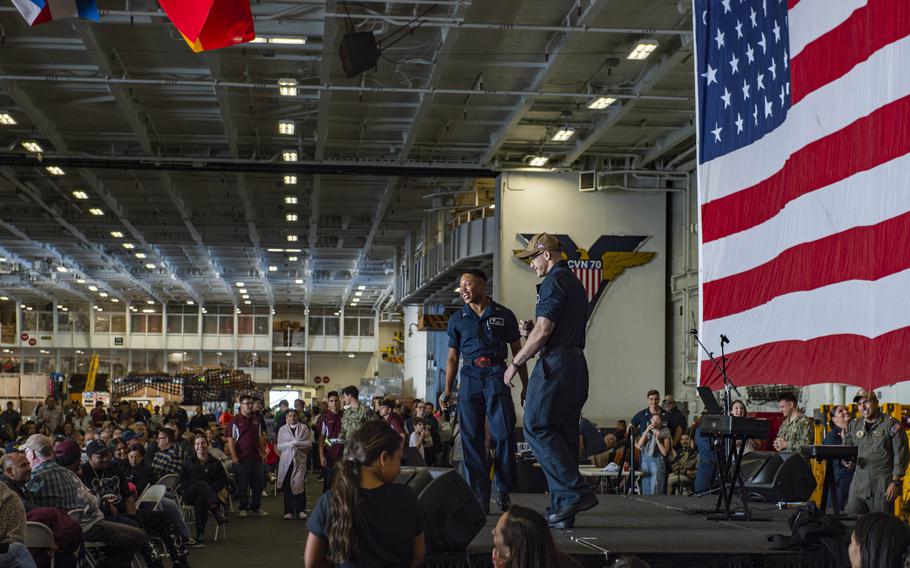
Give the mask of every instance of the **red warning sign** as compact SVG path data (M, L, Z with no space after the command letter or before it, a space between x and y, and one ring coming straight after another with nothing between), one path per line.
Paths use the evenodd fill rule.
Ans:
M29 340L28 343L30 346L34 346L37 344L37 340L33 338Z
M29 337L28 333L22 333L20 337L20 338L22 341L26 341L30 338Z
M322 377L320 376L316 376L314 380L315 384L321 384L322 382Z

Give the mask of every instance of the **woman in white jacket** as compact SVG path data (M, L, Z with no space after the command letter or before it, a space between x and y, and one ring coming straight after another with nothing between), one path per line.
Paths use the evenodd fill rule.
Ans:
M294 409L290 409L287 413L286 424L279 429L277 436L277 449L280 455L278 471L278 480L281 484L284 497L285 519L306 519L306 486L307 456L313 445L313 441L311 431L307 425L299 421L299 413Z

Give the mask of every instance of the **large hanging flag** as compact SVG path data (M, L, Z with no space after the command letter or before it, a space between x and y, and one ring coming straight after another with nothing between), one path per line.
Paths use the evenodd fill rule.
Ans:
M255 33L249 0L158 0L161 6L193 51L198 52L215 49L252 41L255 37Z
M840 382L872 388L910 379L910 315L906 298L910 285L910 81L910 1L900 0L695 0L696 67L699 163L701 338L714 345L721 332L729 337L728 370L739 384ZM700 383L715 388L722 382L719 374L705 358L700 363Z
M12 0L14 5L31 27L54 20L69 18L76 18L99 21L99 13L96 0Z

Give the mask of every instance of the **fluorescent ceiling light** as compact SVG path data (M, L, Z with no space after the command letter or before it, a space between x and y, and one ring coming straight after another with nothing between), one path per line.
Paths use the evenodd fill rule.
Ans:
M287 235L287 241L290 242L297 242L298 240L298 235L290 234L291 235Z
M22 146L26 151L34 153L42 153L43 149L41 145L37 142L33 141L26 141L22 142Z
M244 300L244 304L247 305L251 305L251 300Z
M298 92L297 87L298 83L296 79L292 78L281 78L278 80L279 92L280 96L297 96Z
M135 248L135 247L132 243L128 242L124 242L126 243L122 243L123 248L130 250Z
M278 270L277 266L272 265L268 267L268 271L271 272L275 272Z
M244 287L244 283L242 282L237 282L236 285L238 288L242 288Z
M153 263L147 263L145 266L146 268L151 270L156 268L156 265Z
M60 167L54 166L48 166L47 168L46 166L46 171L50 174L56 176L61 176L65 175L65 172Z
M0 125L7 126L16 125L17 121L13 118L11 114L3 112L4 113L0 113Z
M146 257L145 253L139 252L135 253L135 255L136 259L142 259L146 258Z
M102 209L98 208L89 208L89 213L95 216L102 216L104 215L104 211Z
M298 154L296 150L284 150L282 153L282 160L285 162L298 162Z
M116 298L112 298L111 301L113 303L119 303L119 299Z
M194 305L194 301L192 300L187 300L186 303L188 305Z
M286 221L290 222L294 222L298 220L298 215L295 213L288 213L290 214L286 214Z
M59 272L64 273L68 272L68 269L66 267L62 266L57 266L56 269Z
M294 135L295 131L295 122L288 120L280 120L278 124L278 128L279 134L284 135Z
M488 207L488 209L495 209L496 207L496 205L494 204L490 204Z
M301 285L304 284L304 280L302 279L296 279L295 282L295 284Z
M658 46L658 41L649 39L647 40L640 40L632 50L627 57L627 59L634 60L644 60L656 50Z
M302 45L306 44L307 39L304 37L297 38L285 37L273 37L267 38L268 44L286 45Z
M296 256L291 256L287 259L291 262L296 262L298 259L298 257Z
M152 300L148 300L147 299L146 304L150 305L154 305L155 302Z
M75 281L79 284L85 284L85 280L80 278Z
M284 250L289 253L300 253L301 251L301 249L295 248L288 248Z
M100 297L105 298L109 296L109 294L105 292L100 292L99 295Z
M364 285L359 285L356 289L362 291L366 289L366 286Z
M541 167L545 166L548 162L549 158L545 156L532 156L529 161L529 165L532 167Z
M113 231L109 234L113 237L116 238L123 238L123 233L119 231Z
M551 138L551 141L558 142L563 142L569 140L575 133L575 129L570 127L563 127L558 129Z
M241 294L247 294L247 289L245 288L241 288L237 291Z
M355 296L358 297L362 296L363 294L363 292L358 290L358 291L355 292Z
M606 108L618 100L613 97L597 97L590 102L587 107L588 109L597 110L601 110Z
M283 180L285 185L296 185L298 180L297 176L295 175L284 175Z
M243 294L241 295L242 299L248 299L251 297L247 294Z
M296 205L298 202L298 198L295 196L287 195L289 196L285 196L284 200L285 204L292 205Z
M84 200L88 199L88 194L85 192L81 190L73 190L72 193L73 197L79 200Z
M5 296L0 296L0 301L8 301L9 299L9 297Z
M87 287L90 291L94 292L98 291L98 288L96 286L92 285L91 285Z
M267 248L267 252L279 253L284 252L284 249L282 248Z
M143 313L149 314L154 313L154 310L152 309L143 309L142 312Z

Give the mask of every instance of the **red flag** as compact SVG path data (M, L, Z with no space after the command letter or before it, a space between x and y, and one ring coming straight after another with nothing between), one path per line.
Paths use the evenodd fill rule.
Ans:
M193 50L197 52L221 48L251 41L255 38L255 33L249 0L159 0L159 4Z

